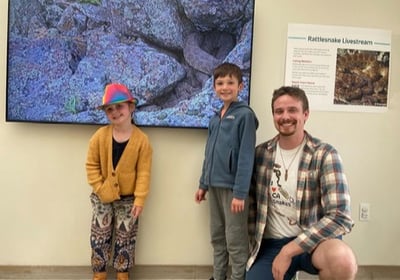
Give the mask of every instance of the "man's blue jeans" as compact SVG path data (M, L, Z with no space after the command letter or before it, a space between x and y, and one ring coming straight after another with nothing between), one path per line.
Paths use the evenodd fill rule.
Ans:
M276 256L280 251L282 247L295 238L284 238L282 239L263 239L257 258L252 266L246 274L246 280L273 280L272 269L272 263ZM292 258L292 262L288 270L285 275L284 280L290 280L295 276L296 272L301 270L306 272L310 274L318 274L318 270L312 265L311 258L311 254L307 253L304 253L299 255Z

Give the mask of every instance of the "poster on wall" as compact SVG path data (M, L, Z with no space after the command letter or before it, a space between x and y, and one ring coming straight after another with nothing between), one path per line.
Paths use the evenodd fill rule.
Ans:
M374 29L338 26L331 26L304 24L288 24L285 78L285 85L300 87L305 91L309 99L312 110L329 111L376 112L384 112L388 110L389 92L389 72L391 45L391 31Z

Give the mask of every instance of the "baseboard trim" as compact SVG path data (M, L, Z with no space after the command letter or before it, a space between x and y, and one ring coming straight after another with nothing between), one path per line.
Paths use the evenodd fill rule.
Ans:
M60 279L76 280L92 279L92 274L90 266L10 266L0 265L0 280L7 279L21 280L25 279L38 280L53 279L51 280ZM209 279L212 274L212 266L176 265L137 265L132 269L133 279ZM400 266L360 266L356 279L400 279ZM319 279L315 276L300 273L300 280L315 279ZM108 279L115 279L115 272L110 268Z
M0 266L0 280L7 279L36 279L40 280L51 279L91 279L92 275L91 266ZM132 279L209 279L212 274L212 266L188 266L166 265L136 265L129 274L133 275ZM115 279L115 273L111 267L108 272L108 279Z

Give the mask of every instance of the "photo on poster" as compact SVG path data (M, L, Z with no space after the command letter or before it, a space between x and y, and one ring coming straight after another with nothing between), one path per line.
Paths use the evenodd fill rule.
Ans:
M335 82L334 104L353 105L380 106L387 106L388 100L388 89L389 59L390 53L386 52L348 49L337 49L336 71Z

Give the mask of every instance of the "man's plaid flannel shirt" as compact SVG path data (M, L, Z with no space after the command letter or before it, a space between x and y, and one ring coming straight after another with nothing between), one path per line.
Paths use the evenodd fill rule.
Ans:
M297 212L297 223L303 230L294 240L305 252L312 252L321 241L339 236L350 232L354 224L350 211L350 198L347 180L343 171L341 158L335 149L331 145L324 143L305 132L306 142L299 165L297 184L296 202ZM279 136L257 146L256 150L254 172L249 197L250 202L249 217L250 251L250 257L247 264L247 270L253 264L257 256L263 236L267 220L268 198L268 187L271 179Z

